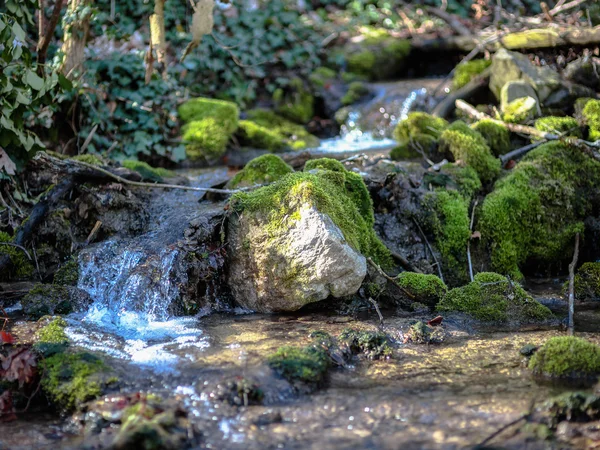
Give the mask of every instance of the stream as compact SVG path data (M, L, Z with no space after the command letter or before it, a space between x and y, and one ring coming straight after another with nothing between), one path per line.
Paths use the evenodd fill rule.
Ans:
M537 385L530 377L518 350L526 344L539 345L562 331L540 327L504 330L477 326L461 318L444 321L450 336L441 346L403 344L404 334L414 320L432 319L416 313L384 310L385 330L395 341L394 358L334 369L326 387L310 395L298 395L266 365L266 356L285 344L308 344L311 331L324 331L337 336L347 327L376 331L379 320L374 313L363 312L354 317L307 311L284 315L263 315L232 308L214 298L215 307L191 317L176 316L173 304L187 276L178 263L184 256L177 244L189 222L216 207L211 201L200 201L198 192L180 191L162 192L151 200L152 225L146 234L130 238L115 237L87 248L79 255L80 277L78 287L89 293L94 303L85 311L67 316L67 333L75 346L102 353L118 375L121 392L151 392L177 401L188 409L191 422L203 431L200 448L235 449L457 449L474 447L498 429L522 415L532 403L557 392L555 388ZM440 80L420 80L413 82L375 84L375 98L351 113L340 137L323 141L317 152L325 153L382 151L395 145L389 130L413 108L425 101L427 89L435 88ZM35 416L0 425L0 450L82 448L81 437L71 435L63 420L55 415ZM214 399L211 388L226 380L242 377L253 380L264 389L264 405L234 407ZM225 167L187 174L191 186L210 187L229 178ZM600 345L599 316L585 314L577 333ZM503 442L503 448L546 449L549 442L517 436ZM552 294L540 292L538 297L551 303Z

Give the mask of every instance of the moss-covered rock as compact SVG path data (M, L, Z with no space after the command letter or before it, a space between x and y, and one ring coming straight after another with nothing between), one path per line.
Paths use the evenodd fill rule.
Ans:
M22 250L12 245L2 244L5 243L12 243L13 239L8 233L2 232L0 230L0 256L9 255L13 267L10 273L4 273L0 274L0 279L5 281L12 278L23 279L29 278L33 275L34 269L32 262L30 261Z
M436 149L438 140L443 130L448 126L448 122L442 119L423 112L413 112L408 114L407 118L399 123L394 130L394 137L398 142L398 146L391 151L391 158L395 160L399 160L432 155Z
M491 65L491 61L483 59L474 60L463 63L455 67L452 83L452 89L457 90L469 83L474 78L481 73Z
M548 419L548 425L554 429L559 423L564 421L575 422L588 422L595 421L600 419L600 396L584 392L566 392L550 399L544 402L539 409Z
M249 120L241 120L236 135L240 144L245 147L248 147L267 150L271 152L277 152L285 149L287 145L285 137L273 130L265 126L261 125Z
M328 83L330 83L337 78L337 72L331 68L325 67L319 67L313 71L309 77L309 80L315 89L321 89L325 88Z
M600 163L584 155L581 151L559 142L550 142L542 145L528 154L507 176L496 183L494 191L487 196L482 206L481 215L477 227L491 251L492 269L500 273L508 274L516 280L522 277L519 267L528 261L533 261L549 264L570 258L575 233L584 231L583 220L591 210L590 193L600 188Z
M436 305L447 293L447 288L444 282L438 277L434 275L425 274L410 272L403 272L396 277L396 282L406 291L412 295L414 301L422 303L432 307Z
M573 106L574 110L574 117L579 121L582 123L585 123L585 119L583 115L583 111L588 102L593 99L589 97L583 97L576 99Z
M289 148L293 150L298 150L308 148L318 147L320 141L317 137L307 132L303 126L292 122L271 111L262 109L255 109L246 112L248 120L260 128L256 133L254 138L262 140L256 141L252 141L244 140L243 130L240 136L243 144L258 148L264 148L271 151L275 151ZM279 140L283 142L283 146L276 145L273 136L277 136ZM270 138L266 138L262 132L268 129ZM272 146L271 148L259 146L261 142ZM246 125L246 132L249 130Z
M580 267L577 272L574 279L574 292L577 299L582 301L591 300L600 300L600 262L587 262ZM565 283L565 287L568 288L568 283Z
M563 336L549 339L530 359L529 367L535 375L553 380L570 382L577 381L594 383L600 375L600 347L584 339L572 336Z
M409 40L398 39L389 35L388 31L381 29L370 29L365 31L360 41L356 41L348 44L344 50L348 71L372 80L385 80L401 74L405 68L405 60L410 53L411 47Z
M76 161L82 162L96 166L100 166L104 165L103 161L97 155L89 154L82 154L80 155L76 155L70 158Z
M474 276L474 281L463 287L452 289L441 301L437 306L438 311L442 312L451 311L457 311L465 313L479 320L485 321L504 322L508 321L522 323L549 320L552 316L550 310L536 301L519 285L514 283L505 277L496 273L482 272Z
M484 137L478 132L472 129L465 123L461 121L457 121L444 130L440 137L439 144L440 151L451 154L455 160L459 160L468 166L472 167L478 174L480 179L484 184L492 181L499 175L501 168L500 160L493 155Z
M342 344L347 346L353 354L363 355L370 360L387 359L391 357L392 351L389 338L385 333L378 331L364 331L347 328L340 335L339 339Z
M424 156L429 157L429 155L433 154L437 146L437 139L427 134L415 134L408 140L402 141L390 151L390 156L392 160L400 161L408 159L422 158Z
M523 97L512 101L505 106L502 117L505 122L514 123L524 123L534 119L537 114L537 107L538 105L536 99L528 96L529 97Z
M142 161L132 160L121 160L121 165L126 168L134 171L139 173L145 181L163 182L163 179L172 177L176 176L174 172L164 168L156 168L151 166L147 163Z
M499 156L509 152L511 148L510 137L510 133L506 126L489 119L483 119L473 124L472 128L483 136L495 156Z
M583 108L582 115L585 121L589 128L589 134L588 138L593 141L600 140L600 100L590 100L585 103L585 107Z
M577 120L571 117L566 117L548 116L546 117L540 118L535 121L535 128L544 132L558 134L563 134L574 137L583 138L583 134Z
M34 318L39 318L46 315L64 314L68 314L78 309L91 303L90 297L83 291L71 286L67 286L42 284L38 284L25 295L22 300L23 310L26 314Z
M221 100L202 98L194 98L181 105L178 110L180 118L186 123L182 129L183 139L186 143L186 153L191 160L215 160L225 152L228 141L238 127L239 115L239 109L234 103Z
M411 325L405 336L405 341L417 344L439 344L443 343L447 336L445 329L441 326L432 327L419 320L416 324Z
M308 172L320 169L325 170L330 170L335 172L346 173L347 171L341 162L331 158L319 158L317 159L310 160L305 163L304 171Z
M477 173L472 167L452 163L442 166L441 175L445 175L450 178L450 182L440 183L439 186L448 189L456 189L464 198L469 200L481 189L482 185ZM430 179L424 180L426 185L432 184L435 188L439 184L431 183Z
M346 106L353 104L357 102L369 94L370 92L369 88L361 81L351 82L346 93L341 99L341 103Z
M314 386L322 385L325 379L330 364L328 354L320 345L309 345L305 347L299 347L287 346L281 347L272 355L268 359L269 365L278 373L292 383L301 382Z
M293 172L292 167L285 163L279 156L268 154L258 157L248 162L244 168L234 176L228 184L230 188L235 188L252 186L257 184L270 183L278 180L284 176Z
M54 284L62 286L76 286L78 282L79 276L79 268L78 263L76 258L71 258L60 267L57 271L54 276Z
M59 317L52 320L38 331L35 337L34 349L45 357L49 357L55 354L64 352L70 343L65 331L67 324L64 319ZM40 321L44 320L43 317Z
M299 78L293 78L285 89L281 88L277 89L273 95L273 100L275 107L275 111L291 121L302 124L308 123L314 117L314 97L304 85L304 82Z

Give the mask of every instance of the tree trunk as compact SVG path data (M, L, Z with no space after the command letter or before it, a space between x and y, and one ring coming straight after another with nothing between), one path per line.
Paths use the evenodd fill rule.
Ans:
M85 57L85 47L91 21L93 0L70 0L68 5L67 12L64 19L68 19L68 23L63 19L65 34L61 51L63 55L60 71L68 78L73 79L76 72L82 70Z

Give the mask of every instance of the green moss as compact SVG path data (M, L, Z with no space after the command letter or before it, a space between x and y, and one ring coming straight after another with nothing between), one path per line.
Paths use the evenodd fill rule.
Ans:
M318 385L323 384L329 365L329 358L326 351L320 346L316 345L311 345L302 348L290 346L280 347L274 354L269 357L268 362L271 367L282 376L292 383L299 381L309 384Z
M78 282L79 276L79 270L78 263L76 258L71 258L58 269L54 276L54 284L64 286L76 286Z
M589 201L591 190L600 188L600 164L580 151L558 142L552 142L543 145L532 151L504 178L498 181L493 192L487 196L482 206L481 217L477 226L491 251L492 269L500 273L507 274L516 279L522 277L518 267L529 260L547 263L553 263L571 256L575 233L584 231L583 221L592 206Z
M365 356L370 360L386 359L392 356L392 350L388 337L385 333L377 331L363 331L347 328L341 334L339 338L340 342L346 345L353 354L361 354Z
M435 306L447 293L447 288L444 282L438 277L434 275L425 274L410 272L403 272L396 277L396 282L404 289L410 293L415 301L431 306Z
M65 332L66 324L65 320L61 318L56 318L37 332L36 341L33 348L45 357L48 357L65 351L69 344L69 340Z
M264 149L271 152L275 152L283 150L287 147L287 143L285 137L270 128L260 125L252 121L245 120L241 120L236 135L240 144L243 146L259 149Z
M19 279L29 278L33 275L34 269L33 265L22 250L11 245L2 245L2 243L12 243L13 239L8 233L0 232L0 255L8 255L10 258L13 266L12 270L12 274L4 273L0 274L0 280L8 280L13 276Z
M428 157L430 155L434 152L437 146L437 139L427 134L414 134L411 138L405 141L401 141L398 146L397 146L391 150L390 155L391 159L398 161L409 159L420 158L424 156Z
M103 161L97 156L92 154L83 154L81 155L77 155L70 158L71 159L89 164L96 166L100 166L104 165Z
M270 111L262 109L251 110L246 113L249 120L262 127L280 136L285 143L285 147L289 147L293 150L297 150L305 148L309 148L318 147L319 143L319 139L307 132L303 126L294 123Z
M306 172L317 169L330 170L336 172L345 173L347 172L345 168L342 163L334 159L328 158L320 158L316 159L310 160L305 163L304 171Z
M570 336L563 336L549 339L532 357L529 363L529 367L535 375L558 379L583 379L592 377L597 378L600 373L600 347L581 338Z
M325 67L320 67L315 69L309 77L310 82L314 87L318 89L322 89L330 82L337 78L337 72L332 69Z
M410 41L396 38L389 35L386 30L380 29L372 29L365 32L363 40L357 43L352 43L348 45L345 51L345 55L348 72L373 80L378 80L389 79L401 73L405 66L405 61L410 52L411 48Z
M457 90L469 83L474 78L481 73L491 65L491 61L482 59L465 62L455 67L452 85L453 89Z
M586 262L578 270L574 280L574 291L575 295L578 300L600 300L600 262ZM568 282L564 284L568 287Z
M353 104L359 101L360 99L369 94L369 90L367 86L362 81L356 81L349 84L346 94L341 98L341 103L346 106Z
M214 160L225 152L228 141L238 127L239 115L239 110L236 104L227 101L204 98L194 98L181 105L178 110L180 116L186 123L182 129L183 139L186 143L186 153L191 160L199 160L203 159Z
M466 199L472 199L475 194L481 189L482 185L477 173L472 167L459 165L450 163L443 166L442 173L448 174L452 179L456 185L458 192Z
M559 134L565 133L568 136L572 136L580 138L584 138L576 118L568 117L564 117L548 116L535 120L535 128L541 131L550 133Z
M583 111L588 102L594 99L587 97L582 97L584 98L579 98L575 101L573 106L574 108L574 115L576 119L585 122L584 116L583 115Z
M495 273L482 272L474 276L474 281L463 287L452 289L437 306L437 310L441 312L452 311L464 312L482 321L496 321L500 322L511 321L523 322L542 321L551 318L552 314L549 309L539 303L529 296L521 286L512 282L505 277Z
M499 156L509 152L511 147L509 130L503 125L488 119L483 119L472 125L472 129L476 131L482 135L495 156Z
M347 171L341 173L328 170L321 170L314 174L306 172L289 174L275 183L250 192L237 193L232 196L231 203L233 210L261 211L269 215L269 227L275 230L289 225L289 221L295 220L298 209L307 204L313 206L322 213L327 214L340 229L349 245L366 256L371 257L385 267L389 267L392 261L389 252L377 237L373 229L374 219L371 199L360 175Z
M430 217L429 226L434 233L436 245L442 256L442 266L447 279L451 285L463 282L467 279L466 245L471 235L469 213L469 201L455 191L448 191L440 190L427 195L424 200L424 207L434 213Z
M421 321L419 321L410 327L405 336L408 341L417 344L441 344L446 338L446 333L443 327L440 326L432 327Z
M440 137L439 146L441 151L446 152L450 152L457 161L459 160L476 170L481 181L485 183L493 181L499 174L501 170L501 165L500 160L493 155L486 141L482 135L463 122L457 121L445 130Z
M94 376L105 369L104 363L95 355L88 353L69 353L65 352L56 354L42 361L41 366L43 373L41 385L44 391L59 408L66 410L72 410L82 403L95 398L101 394L101 383Z
M231 188L251 186L258 184L274 182L286 175L293 172L293 169L278 156L269 154L258 157L247 163L243 170L237 173L230 182L229 185Z
M347 55L346 58L348 70L352 73L369 78L376 78L373 72L378 60L372 51L367 50L365 51L361 51Z
M151 166L145 162L134 160L121 160L121 165L126 168L137 172L141 175L144 180L158 182L162 182L164 178L174 177L175 173L167 169L163 168L156 168Z
M589 134L588 139L592 141L600 140L600 100L589 100L585 105L582 112L583 117L586 123L589 127Z
M566 392L550 399L543 403L540 410L546 413L549 417L550 421L549 425L554 429L561 422L565 421L574 422L588 422L595 421L600 419L600 395L596 395L584 392Z
M306 89L302 80L298 78L295 78L290 81L289 85L285 90L280 88L275 91L273 95L273 101L277 112L286 118L294 122L304 124L310 121L314 115L314 96Z
M65 286L42 284L38 284L23 297L22 302L24 312L34 318L39 318L46 315L63 314L68 314L73 311L73 307L71 303L69 291Z
M524 97L514 100L504 107L504 111L502 117L505 122L514 123L524 123L533 119L536 115L536 107L537 103L536 100L531 97Z
M411 140L417 135L423 134L431 136L437 140L441 135L444 129L448 126L448 122L445 120L423 112L410 112L406 119L399 122L394 131L394 138L399 142L406 142Z

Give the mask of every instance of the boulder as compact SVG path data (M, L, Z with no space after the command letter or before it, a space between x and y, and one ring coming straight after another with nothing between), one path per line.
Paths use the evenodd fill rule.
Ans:
M539 102L537 98L537 94L529 82L521 80L507 82L502 88L500 94L500 108L503 113L505 112L508 105L519 98L530 97L536 101L536 109L540 112Z
M564 78L575 83L577 83L592 89L596 91L600 89L600 69L598 68L600 65L600 58L592 58L585 56L568 63L563 72Z
M39 318L46 315L65 314L80 310L90 305L92 301L89 295L84 291L73 286L67 286L44 284L37 284L22 300L23 310L28 315L34 318Z
M511 81L523 80L531 85L535 91L540 102L544 103L551 93L560 87L561 83L560 76L550 68L546 66L540 67L536 66L524 55L517 52L513 52L502 49L493 56L491 68L490 88L496 97L500 100L502 87L507 83Z

